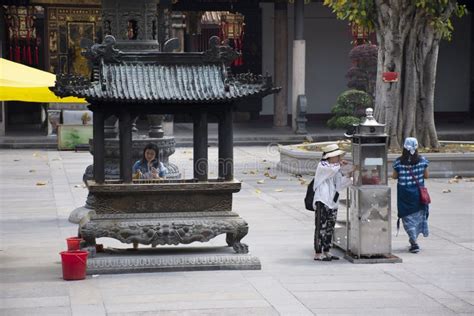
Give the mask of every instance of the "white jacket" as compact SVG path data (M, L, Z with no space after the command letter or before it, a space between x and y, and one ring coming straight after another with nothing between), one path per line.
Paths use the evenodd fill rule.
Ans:
M339 163L331 164L326 161L321 161L318 165L315 173L314 184L313 188L315 191L313 202L314 209L317 201L319 201L326 205L331 209L338 209L338 199L334 203L334 197L336 193L348 187L351 183L351 178L342 175L340 169L341 167Z

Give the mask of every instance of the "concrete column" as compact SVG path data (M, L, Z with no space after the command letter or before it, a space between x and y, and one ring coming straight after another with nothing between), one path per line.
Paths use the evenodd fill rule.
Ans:
M298 95L305 95L305 43L303 31L304 17L304 0L295 0L295 38L293 44L293 62L292 85L292 127L293 131L296 131L297 105L297 101Z
M274 71L275 85L282 88L279 92L274 95L274 107L273 126L278 127L287 126L288 108L287 100L288 98L288 24L287 19L288 15L287 6L287 0L283 1L279 1L275 2L274 31Z

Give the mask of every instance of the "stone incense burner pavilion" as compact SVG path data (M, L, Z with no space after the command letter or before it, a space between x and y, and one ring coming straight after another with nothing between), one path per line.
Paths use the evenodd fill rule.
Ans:
M56 85L52 90L59 96L73 96L85 98L89 102L93 117L93 180L86 181L90 195L88 202L94 211L82 220L79 227L79 233L85 241L83 247L88 249L93 259L95 255L96 237L110 237L127 244L160 245L188 244L195 241L206 242L221 234L226 234L226 242L239 254L248 253L248 246L240 241L248 234L248 225L239 215L232 211L232 194L241 190L241 183L233 179L233 133L232 116L235 103L249 97L263 97L279 90L272 85L270 77L249 74L231 75L228 66L238 55L230 46L221 44L219 37L211 37L209 51L196 53L175 53L165 45L163 51L121 51L115 48L115 37L106 36L103 43L91 46L85 55L96 65L92 81L70 75L58 75ZM193 118L194 156L193 178L181 180L132 180L132 122L139 114L174 114L183 112L191 114ZM104 122L111 114L119 118L120 175L119 180L106 180L104 169ZM218 178L210 179L208 175L208 119L211 115L218 120ZM110 269L121 270L109 262ZM168 44L173 47L173 39Z

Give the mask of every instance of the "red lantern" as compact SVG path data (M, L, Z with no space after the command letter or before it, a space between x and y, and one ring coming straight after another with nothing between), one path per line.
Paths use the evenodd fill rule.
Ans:
M360 45L365 43L368 42L369 34L369 32L367 28L363 26L353 23L351 25L351 32L353 39L353 43L356 45Z
M387 83L398 82L398 72L383 72L382 76L382 80Z
M242 54L243 45L244 27L244 16L238 13L225 12L221 17L221 31L222 37L221 37L224 41L227 40L232 43L235 50L241 54ZM242 55L232 62L234 66L239 66L243 65Z

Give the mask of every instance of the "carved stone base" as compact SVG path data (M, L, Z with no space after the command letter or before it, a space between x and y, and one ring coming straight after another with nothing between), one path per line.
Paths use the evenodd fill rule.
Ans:
M359 257L349 252L344 255L344 259L345 259L352 263L357 264L365 264L386 263L402 263L403 261L402 259L392 254L388 254L376 256L368 257Z
M130 249L105 249L105 253L98 253L96 257L88 259L87 266L87 274L116 274L129 273L152 272L191 271L220 270L261 270L261 265L260 260L256 257L248 255L233 254L226 248L195 247L191 248L144 248L136 250Z
M113 238L127 244L138 244L155 246L160 245L169 245L188 244L196 241L206 242L219 235L226 234L226 243L233 248L236 253L248 253L248 246L240 242L248 234L248 224L238 214L227 211L216 211L212 212L182 212L152 213L110 214L97 214L84 217L80 224L79 233L85 241L80 248L95 248L96 238L105 237ZM94 250L89 255L94 256Z

